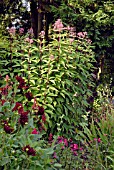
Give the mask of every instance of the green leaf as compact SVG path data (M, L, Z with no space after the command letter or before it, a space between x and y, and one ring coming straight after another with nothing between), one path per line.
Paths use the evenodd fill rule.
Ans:
M3 166L9 163L10 162L12 161L7 157L2 157L1 164L0 162L1 166Z
M63 166L62 165L58 163L55 163L54 166L55 167L59 168Z

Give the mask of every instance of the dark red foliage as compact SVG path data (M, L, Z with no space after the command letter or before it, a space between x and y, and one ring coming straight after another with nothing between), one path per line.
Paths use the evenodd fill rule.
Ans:
M32 101L30 100L34 97L33 96L31 92L27 92L26 94L25 92L25 95L28 100L28 101Z
M24 111L20 114L19 122L23 127L28 121L28 111L24 112Z
M36 151L31 147L28 145L26 145L23 149L23 151L27 152L28 155L35 156L36 155Z

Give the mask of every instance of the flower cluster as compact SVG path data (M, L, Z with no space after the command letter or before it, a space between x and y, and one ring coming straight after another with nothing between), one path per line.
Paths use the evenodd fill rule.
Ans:
M32 155L30 156L35 156L36 155L36 151L31 147L28 145L25 146L25 148L24 146L22 150L26 152L29 156Z
M25 37L25 42L27 42L31 44L33 43L33 40L28 37L26 39Z
M63 25L61 19L59 19L54 23L53 27L54 26L53 30L54 28L54 31L58 31L61 32L62 31L64 26Z
M12 110L12 111L16 111L17 110L20 116L19 121L19 122L23 127L28 121L28 111L24 111L23 107L21 103L16 102L15 106Z

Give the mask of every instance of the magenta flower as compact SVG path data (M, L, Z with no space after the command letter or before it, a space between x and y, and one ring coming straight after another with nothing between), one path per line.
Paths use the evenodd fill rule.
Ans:
M76 144L71 144L70 147L72 151L78 150L78 145Z
M68 140L67 139L63 139L63 141L66 147L67 146L68 148Z
M34 128L32 132L32 134L39 134L39 132Z
M101 141L101 139L99 138L97 140L99 144Z

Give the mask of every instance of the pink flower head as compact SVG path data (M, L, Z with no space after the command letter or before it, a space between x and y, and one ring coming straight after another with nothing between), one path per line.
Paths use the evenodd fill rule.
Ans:
M101 139L99 138L97 140L99 144L101 141Z
M61 19L59 19L54 23L53 27L54 25L54 31L58 31L61 32L62 31L64 26L63 25Z
M53 158L55 158L56 160L57 156L55 151L53 154Z
M33 28L29 28L31 29L28 29L28 33L32 36L34 35L33 30Z
M8 82L9 78L9 77L10 76L6 75L5 81Z
M66 147L67 145L68 147L68 140L67 139L63 139L63 141Z
M70 147L72 151L78 150L78 145L76 144L71 144Z
M34 128L32 132L32 134L39 134L39 132Z
M19 31L20 34L23 34L24 32L24 28L20 28Z
M25 41L31 44L33 43L33 40L27 37L26 39L25 37Z
M87 36L87 32L80 32L76 34L78 35L77 36L80 38L85 38Z
M72 43L74 40L74 38L70 38L69 40L71 44L72 44Z
M45 31L41 31L39 35L40 35L41 38L44 38L45 34Z
M11 29L10 27L8 31L10 35L15 35L16 29L14 27L11 27Z
M97 141L97 138L94 138L94 141Z

